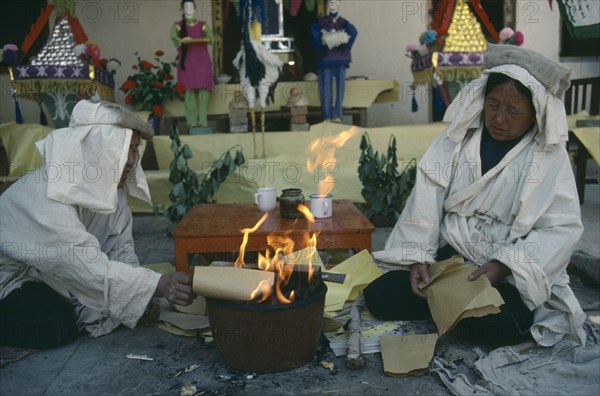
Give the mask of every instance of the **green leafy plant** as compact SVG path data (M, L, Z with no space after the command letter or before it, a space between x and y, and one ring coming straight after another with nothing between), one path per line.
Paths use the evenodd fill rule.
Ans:
M169 233L194 205L200 203L214 203L214 195L226 178L245 162L241 146L237 145L232 147L224 153L215 161L202 178L188 166L188 160L193 156L192 151L187 144L182 144L177 127L170 132L171 147L174 157L170 165L170 171L169 180L173 187L169 195L172 204L164 210L164 216L172 223L169 229Z
M367 212L368 217L380 216L395 223L403 209L415 183L416 173L416 160L411 158L402 171L398 171L398 162L396 154L396 138L391 135L386 156L374 150L368 134L366 131L362 136L360 146L361 153L359 161L358 174L363 187L361 194L368 205Z

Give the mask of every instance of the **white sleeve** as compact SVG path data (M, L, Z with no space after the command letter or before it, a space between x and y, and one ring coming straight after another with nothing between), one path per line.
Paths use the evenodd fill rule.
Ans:
M450 162L456 145L442 133L436 139L428 149L418 164L415 185L397 222L385 245L385 250L373 253L376 260L391 264L408 265L418 262L431 264L435 262L435 256L438 248L441 222L443 215L443 202L445 198L449 179L444 176L441 166Z
M558 153L559 157L555 155L536 163L548 165L546 169L540 168L538 183L524 184L524 192L521 197L522 205L511 229L511 234L506 245L499 247L495 258L510 268L517 287L525 304L532 309L550 299L552 286L566 269L577 242L583 231L580 215L580 209L571 168L565 153Z
M150 270L110 259L102 249L98 239L86 229L74 207L38 195L34 195L34 204L23 199L14 199L5 201L10 210L3 211L2 226L2 253L9 258L30 267L29 272L31 276L44 282L66 297L74 298L83 305L100 312L103 318L109 318L117 324L121 323L129 327L134 327L143 314L157 287L160 275Z

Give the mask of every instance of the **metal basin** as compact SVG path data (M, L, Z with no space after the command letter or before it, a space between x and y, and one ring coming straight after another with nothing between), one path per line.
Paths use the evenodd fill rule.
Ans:
M282 371L298 367L311 361L315 354L321 330L327 286L322 282L313 295L289 304L257 304L239 303L211 298L206 298L208 314L213 337L221 360L228 365L239 370L258 372L269 372Z

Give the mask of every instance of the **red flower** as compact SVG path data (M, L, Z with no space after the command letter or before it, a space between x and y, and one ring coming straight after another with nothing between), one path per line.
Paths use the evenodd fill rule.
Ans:
M165 54L161 49L154 52L157 57L154 63L141 59L136 51L137 63L131 67L137 71L133 72L121 86L120 89L127 95L124 100L125 104L133 106L137 109L150 110L152 114L159 117L163 116L164 110L162 106L163 101L181 97L185 91L183 86L174 84L171 80L174 80L174 76L169 71L175 66L174 62L164 62L159 57Z
M151 112L155 115L159 117L162 117L163 115L163 110L161 106L157 105L153 105L151 109Z
M130 80L126 80L122 85L120 89L124 92L126 92L136 87L136 82L132 80L128 79Z
M147 61L143 60L142 59L141 64L142 68L146 70L153 68L154 66L153 64Z

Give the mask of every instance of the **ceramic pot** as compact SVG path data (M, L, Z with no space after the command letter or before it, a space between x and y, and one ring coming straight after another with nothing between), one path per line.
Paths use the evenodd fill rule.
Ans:
M280 214L281 218L294 219L303 217L303 214L296 208L300 204L305 204L305 199L302 193L302 190L297 188L290 188L288 189L283 189L280 198Z

